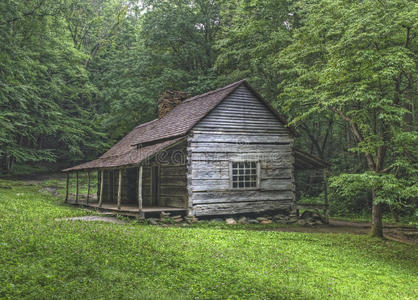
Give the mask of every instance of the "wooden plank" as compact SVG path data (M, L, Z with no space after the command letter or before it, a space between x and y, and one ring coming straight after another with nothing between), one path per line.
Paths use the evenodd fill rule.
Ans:
M272 201L293 201L294 197L294 193L291 191L262 191L256 190L252 191L244 190L233 190L231 191L207 192L194 192L191 197L193 205L194 204L223 203L242 202Z
M141 211L143 202L142 189L142 185L143 169L142 164L140 167L139 165L138 176L138 207Z
M268 168L264 167L266 168L261 168L261 175L260 173L261 178L266 179L270 178L273 179L293 179L293 169L291 168L286 168L288 169L269 167Z
M241 121L241 120L249 122L266 123L274 123L279 122L275 117L269 116L264 116L248 114L235 114L233 115L217 114L210 117L211 122L212 121L219 120L217 121L232 120ZM279 123L281 127L282 125L281 124Z
M200 143L196 144L192 143L189 149L194 153L200 153L202 152L207 153L212 152L231 153L236 152L240 153L243 152L250 153L257 152L264 153L268 152L275 153L291 154L292 150L289 144L279 144L275 145L267 144L250 144L228 143Z
M89 204L90 192L90 179L91 181L90 175L90 171L87 171L88 178L88 182L87 197L86 202L87 206Z
M79 173L77 170L76 175L76 196L75 203L78 204L79 200Z
M191 132L192 135L197 134L204 134L208 135L217 134L231 134L245 136L259 135L276 136L288 137L289 136L289 132L288 130L284 130L280 132L276 131L272 133L267 131L261 131L261 132L257 130L252 131L250 130L244 130L242 129L238 131L236 130L227 130L220 128L214 128L210 129L204 128L200 129L194 128Z
M220 179L229 180L229 172L228 167L224 168L219 168L215 166L213 168L203 169L193 169L191 176L192 179L199 180Z
M173 196L178 195L185 195L187 192L186 188L186 184L180 186L166 185L161 185L160 188L160 194L173 195Z
M258 202L251 202L229 203L207 204L197 205L193 206L193 209L196 215L196 216L215 215L225 215L245 213L258 213L266 211L279 210L291 210L291 203L285 203L278 201L260 201Z
M242 129L247 130L262 130L260 131L268 130L271 132L283 132L283 127L272 124L260 124L246 123L226 122L228 121L218 122L202 121L195 127L198 128L212 128L233 129L238 130Z
M99 203L99 207L102 207L103 199L103 195L104 179L104 172L105 171L101 170L100 182L100 186Z
M69 192L70 174L71 173L66 173L66 189L65 202L69 201L68 200Z
M118 183L117 200L117 206L119 211L121 207L121 194L122 186L121 188L122 182L122 171L123 170L119 169L118 176Z
M192 179L192 191L195 192L211 191L234 190L230 188L230 180L200 180ZM288 179L260 179L260 185L259 189L266 191L283 191L294 190L294 186L293 182Z
M166 206L177 207L182 207L184 206L184 202L185 196L186 195L180 196L161 195L160 194L160 198L161 202L165 203Z
M266 112L254 111L251 112L244 109L232 109L234 110L229 109L228 111L219 111L215 113L217 114L210 114L206 117L226 117L231 116L231 111L233 111L233 115L238 116L245 116L247 115L253 117L266 118L266 119L271 117L271 115L270 114Z
M185 176L181 176L183 177L174 178L176 177L168 178L160 178L160 185L162 186L166 185L171 186L186 186L187 182L186 182L187 180Z
M259 160L262 168L272 167L279 168L293 168L293 163L294 159L292 153L278 153L266 152L238 153L196 153L192 152L191 157L193 165L195 161L204 162L221 162L228 161L232 159L243 160Z
M238 115L234 115L232 116L214 116L209 119L205 120L207 122L214 122L218 123L219 122L223 123L225 122L229 123L246 124L260 124L275 125L279 127L283 128L283 125L276 119L257 116L248 116L244 115L240 116Z
M232 142L244 144L247 143L284 143L293 144L293 139L288 135L284 136L280 135L274 135L252 134L244 135L240 134L224 133L217 132L215 133L193 133L191 140L192 144L203 142L207 143L212 142Z

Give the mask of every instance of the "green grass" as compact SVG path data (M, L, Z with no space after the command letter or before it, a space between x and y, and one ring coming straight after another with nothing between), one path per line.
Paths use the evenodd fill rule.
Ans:
M11 185L13 189L0 189L0 298L61 299L108 299L112 298L163 299L370 299L416 299L418 283L418 247L395 242L372 239L366 236L343 234L312 234L216 228L207 225L190 228L147 226L133 222L123 225L96 222L66 221L56 222L56 218L86 215L90 212L62 205L62 200L39 192L39 186L27 186L14 182L0 181L0 185Z
M57 188L57 193L62 196L65 196L66 188L66 178L63 176L52 179L46 180L41 183L41 186L46 187L53 187ZM87 194L88 190L88 177L86 172L80 172L79 177L79 191L81 198L85 198ZM90 195L93 195L97 194L98 180L97 172L91 172L90 177ZM76 195L76 178L74 174L71 174L70 177L69 190L69 194Z

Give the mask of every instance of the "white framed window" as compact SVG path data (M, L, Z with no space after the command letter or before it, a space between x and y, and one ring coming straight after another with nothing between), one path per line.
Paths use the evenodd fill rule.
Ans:
M260 169L258 161L254 161L248 160L250 161L230 161L230 189L255 189L259 188L259 177Z

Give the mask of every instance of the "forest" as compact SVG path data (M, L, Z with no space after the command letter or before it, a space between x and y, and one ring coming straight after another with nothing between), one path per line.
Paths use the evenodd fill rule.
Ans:
M138 124L155 119L158 95L169 89L184 91L190 95L196 95L244 78L287 118L300 134L296 142L298 147L327 161L331 166L327 169L330 191L329 199L331 214L343 216L373 216L373 222L382 222L382 217L417 219L418 179L418 132L417 123L418 81L418 2L411 0L176 0L171 1L153 0L134 1L128 0L6 0L0 2L0 173L5 176L58 171L73 164L96 158ZM315 178L300 176L299 198L320 202L322 190L315 186Z

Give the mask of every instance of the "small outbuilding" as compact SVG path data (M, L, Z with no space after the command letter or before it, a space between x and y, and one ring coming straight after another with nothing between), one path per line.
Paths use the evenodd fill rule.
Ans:
M197 216L206 216L260 213L272 211L291 211L295 209L295 168L324 168L327 164L314 156L294 149L294 139L297 133L292 127L288 126L284 117L257 93L246 81L242 80L213 91L189 98L182 92L168 91L162 94L158 102L159 118L136 127L98 159L64 170L67 174L67 201L99 208L119 211L123 214L134 214L142 215L148 212L177 212ZM89 175L87 197L83 200L79 199L79 173L87 171ZM97 195L90 195L90 175L93 170L98 172ZM71 173L75 173L77 178L75 199L70 199L68 189Z

